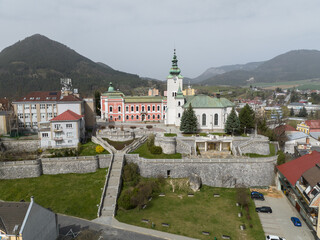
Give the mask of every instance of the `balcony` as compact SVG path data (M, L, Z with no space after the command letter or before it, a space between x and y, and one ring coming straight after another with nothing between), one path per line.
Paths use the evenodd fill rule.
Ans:
M55 127L54 132L62 132L63 130L61 127L60 128L56 128Z
M63 137L59 136L55 136L54 139L56 141L62 141L63 139Z
M303 185L299 183L301 182L297 181L296 186L296 187L300 194L308 205L310 204L310 200L309 196L305 193L306 187Z

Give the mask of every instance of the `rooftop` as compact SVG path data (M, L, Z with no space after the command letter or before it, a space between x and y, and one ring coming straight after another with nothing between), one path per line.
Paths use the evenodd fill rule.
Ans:
M309 169L320 163L320 153L316 151L314 151L310 154L308 154L298 158L286 163L277 166L277 168L287 179L291 184L294 187L297 181L302 175L304 173Z
M320 182L320 166L318 167L317 165L309 169L302 174L302 176L309 184L312 188Z
M74 95L69 95L63 96L60 91L36 91L28 93L26 96L25 96L14 102L56 102L60 101L62 102L67 101L65 102L76 101L82 101L81 99Z
M186 108L191 104L193 108L216 108L233 107L234 105L232 102L225 98L216 98L210 97L206 95L196 95L188 97L187 98L187 103L184 104L183 107Z
M49 121L76 121L82 118L83 116L77 114L70 110L68 110L66 111L52 119Z

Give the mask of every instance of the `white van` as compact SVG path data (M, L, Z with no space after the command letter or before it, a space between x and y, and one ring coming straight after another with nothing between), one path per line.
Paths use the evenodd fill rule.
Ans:
M266 240L287 240L285 238L273 235L268 235L266 238Z

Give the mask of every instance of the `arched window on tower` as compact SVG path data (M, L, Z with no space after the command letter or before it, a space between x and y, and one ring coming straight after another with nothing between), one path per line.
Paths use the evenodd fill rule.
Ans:
M178 101L178 105L179 107L181 103L179 102L181 101Z
M206 124L206 114L202 114L202 126L205 126Z
M111 105L109 108L109 112L113 112L113 109Z
M218 125L218 114L215 114L214 117L214 125Z

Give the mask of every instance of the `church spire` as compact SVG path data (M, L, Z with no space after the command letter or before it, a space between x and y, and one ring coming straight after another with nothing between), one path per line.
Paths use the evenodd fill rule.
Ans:
M176 49L174 49L174 55L172 61L172 68L170 70L170 74L173 75L179 75L181 71L180 70L178 67L177 61L178 62L176 54Z

